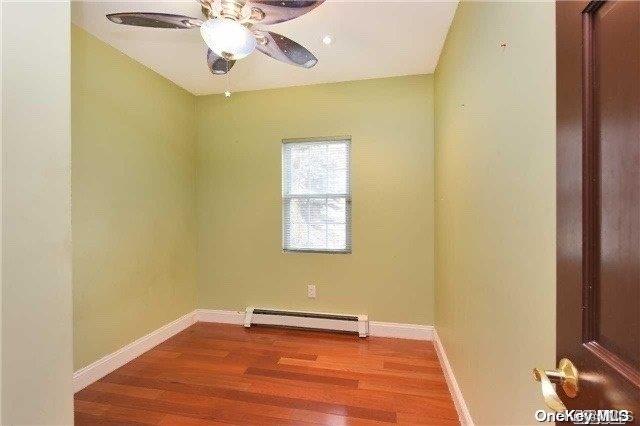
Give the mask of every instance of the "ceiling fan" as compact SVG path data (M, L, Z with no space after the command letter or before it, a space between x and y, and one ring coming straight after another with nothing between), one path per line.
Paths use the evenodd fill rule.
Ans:
M260 28L261 25L275 24L296 18L314 9L325 1L323 0L311 0L307 1L289 0L200 0L204 20L187 16L162 13L131 12L107 14L106 17L111 21L118 24L156 28L189 29L199 27L203 39L208 47L206 58L209 69L215 75L226 74L233 66L236 60L246 57L256 49L270 57L289 64L307 68L313 67L319 60L307 49L289 38Z

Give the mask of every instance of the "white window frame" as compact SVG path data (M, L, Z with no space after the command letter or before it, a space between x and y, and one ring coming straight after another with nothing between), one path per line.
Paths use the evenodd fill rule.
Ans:
M282 234L282 251L285 253L310 253L333 254L352 254L352 206L351 183L351 144L352 140L351 136L332 136L330 137L318 137L287 139L282 139L281 156L282 206L281 218ZM346 142L347 148L347 194L326 194L286 196L284 187L285 179L285 145L291 143L342 143ZM345 218L346 234L345 249L301 249L287 248L287 239L285 216L286 203L287 199L291 199L332 198L345 198ZM290 177L285 180L290 183Z

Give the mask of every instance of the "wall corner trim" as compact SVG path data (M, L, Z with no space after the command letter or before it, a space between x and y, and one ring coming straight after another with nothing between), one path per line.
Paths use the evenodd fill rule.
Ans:
M436 352L441 366L451 395L460 420L461 424L465 426L474 426L474 423L469 411L461 390L456 379L452 368L447 357L444 347L438 335L437 330L434 329L433 334L433 339Z
M91 384L146 352L164 341L195 323L195 310L157 329L117 350L78 370L73 375L73 392L76 393Z

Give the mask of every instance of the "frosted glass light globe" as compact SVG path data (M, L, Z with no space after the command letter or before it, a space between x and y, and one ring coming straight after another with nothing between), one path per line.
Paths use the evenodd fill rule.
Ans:
M219 56L228 60L235 60L243 58L253 52L256 46L256 40L251 31L238 22L227 18L217 18L208 20L201 25L201 34L205 42L211 50Z

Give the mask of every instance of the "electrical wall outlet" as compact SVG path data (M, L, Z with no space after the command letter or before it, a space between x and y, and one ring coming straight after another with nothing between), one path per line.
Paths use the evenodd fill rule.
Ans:
M308 298L312 298L315 299L316 297L316 288L315 284L308 284L307 287L307 294Z

